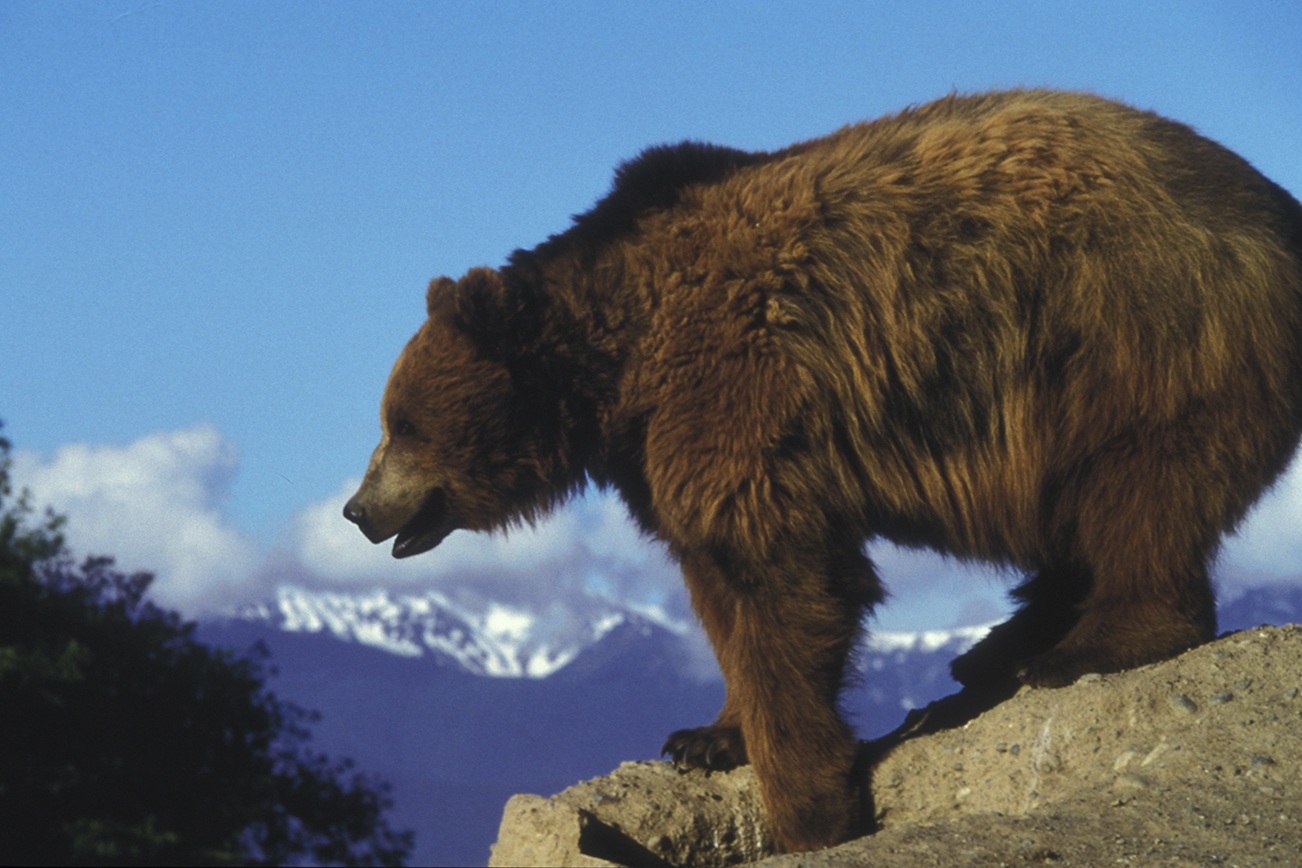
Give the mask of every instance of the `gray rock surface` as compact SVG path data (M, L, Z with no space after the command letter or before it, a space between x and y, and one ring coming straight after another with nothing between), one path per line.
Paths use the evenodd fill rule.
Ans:
M1263 627L1229 635L1170 661L1115 675L1089 675L1067 689L1023 691L960 727L904 740L890 748L871 770L871 791L878 830L872 835L817 853L769 857L765 866L933 865L938 866L1043 864L1294 865L1302 857L1302 626ZM728 773L680 772L667 763L627 763L612 775L579 784L552 798L517 796L508 804L491 865L732 865L763 859L768 845L759 797L749 768Z

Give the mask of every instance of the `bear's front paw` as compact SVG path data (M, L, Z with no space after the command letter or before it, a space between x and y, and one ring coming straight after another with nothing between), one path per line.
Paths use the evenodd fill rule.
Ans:
M965 687L976 688L1005 683L1014 677L1018 667L1017 650L1012 642L1000 640L1004 637L992 633L990 638L978 643L965 653L951 661L950 668L952 679Z
M748 759L744 741L740 729L734 726L714 724L709 726L675 731L668 737L661 751L662 755L670 755L676 764L716 771L725 771L747 763Z
M1055 617L1051 611L1024 609L1005 622L992 628L984 638L950 664L953 679L966 687L982 689L1000 688L1010 685L1017 685L1021 670L1027 662L1048 651L1059 641L1071 625L1069 621Z
M1022 683L1037 688L1055 688L1069 686L1086 674L1118 671L1125 666L1111 659L1104 651L1091 653L1087 651L1062 649L1054 649L1026 660L1017 673L1017 678Z

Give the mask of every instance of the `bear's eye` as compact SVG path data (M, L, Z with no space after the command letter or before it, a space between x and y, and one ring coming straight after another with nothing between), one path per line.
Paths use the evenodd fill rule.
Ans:
M393 436L402 437L407 437L414 436L416 432L414 425L409 421L405 419L399 419L392 425L392 432Z

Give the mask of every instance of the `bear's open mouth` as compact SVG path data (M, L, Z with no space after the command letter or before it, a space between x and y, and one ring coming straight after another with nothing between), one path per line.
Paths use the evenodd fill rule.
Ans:
M457 527L448 509L446 496L442 488L435 488L430 492L420 510L398 532L392 548L392 557L397 558L404 558L416 555L433 549Z

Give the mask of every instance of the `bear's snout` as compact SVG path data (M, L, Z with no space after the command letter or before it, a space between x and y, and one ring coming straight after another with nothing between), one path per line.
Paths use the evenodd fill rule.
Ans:
M373 490L368 497L366 483L343 507L343 516L356 525L372 544L377 544L396 536L393 551L394 558L404 558L427 551L437 545L450 533L458 527L456 516L449 506L445 490L435 487L413 505L411 499L394 502L375 496Z
M374 537L374 532L365 507L359 500L358 496L354 495L345 505L343 509L343 517L357 525L363 534L373 542L379 542Z
M366 535L366 539L370 540L374 543L381 543L394 535L392 531L385 534L375 529L375 523L370 514L362 503L361 492L354 495L344 505L344 518L357 525L359 531Z

